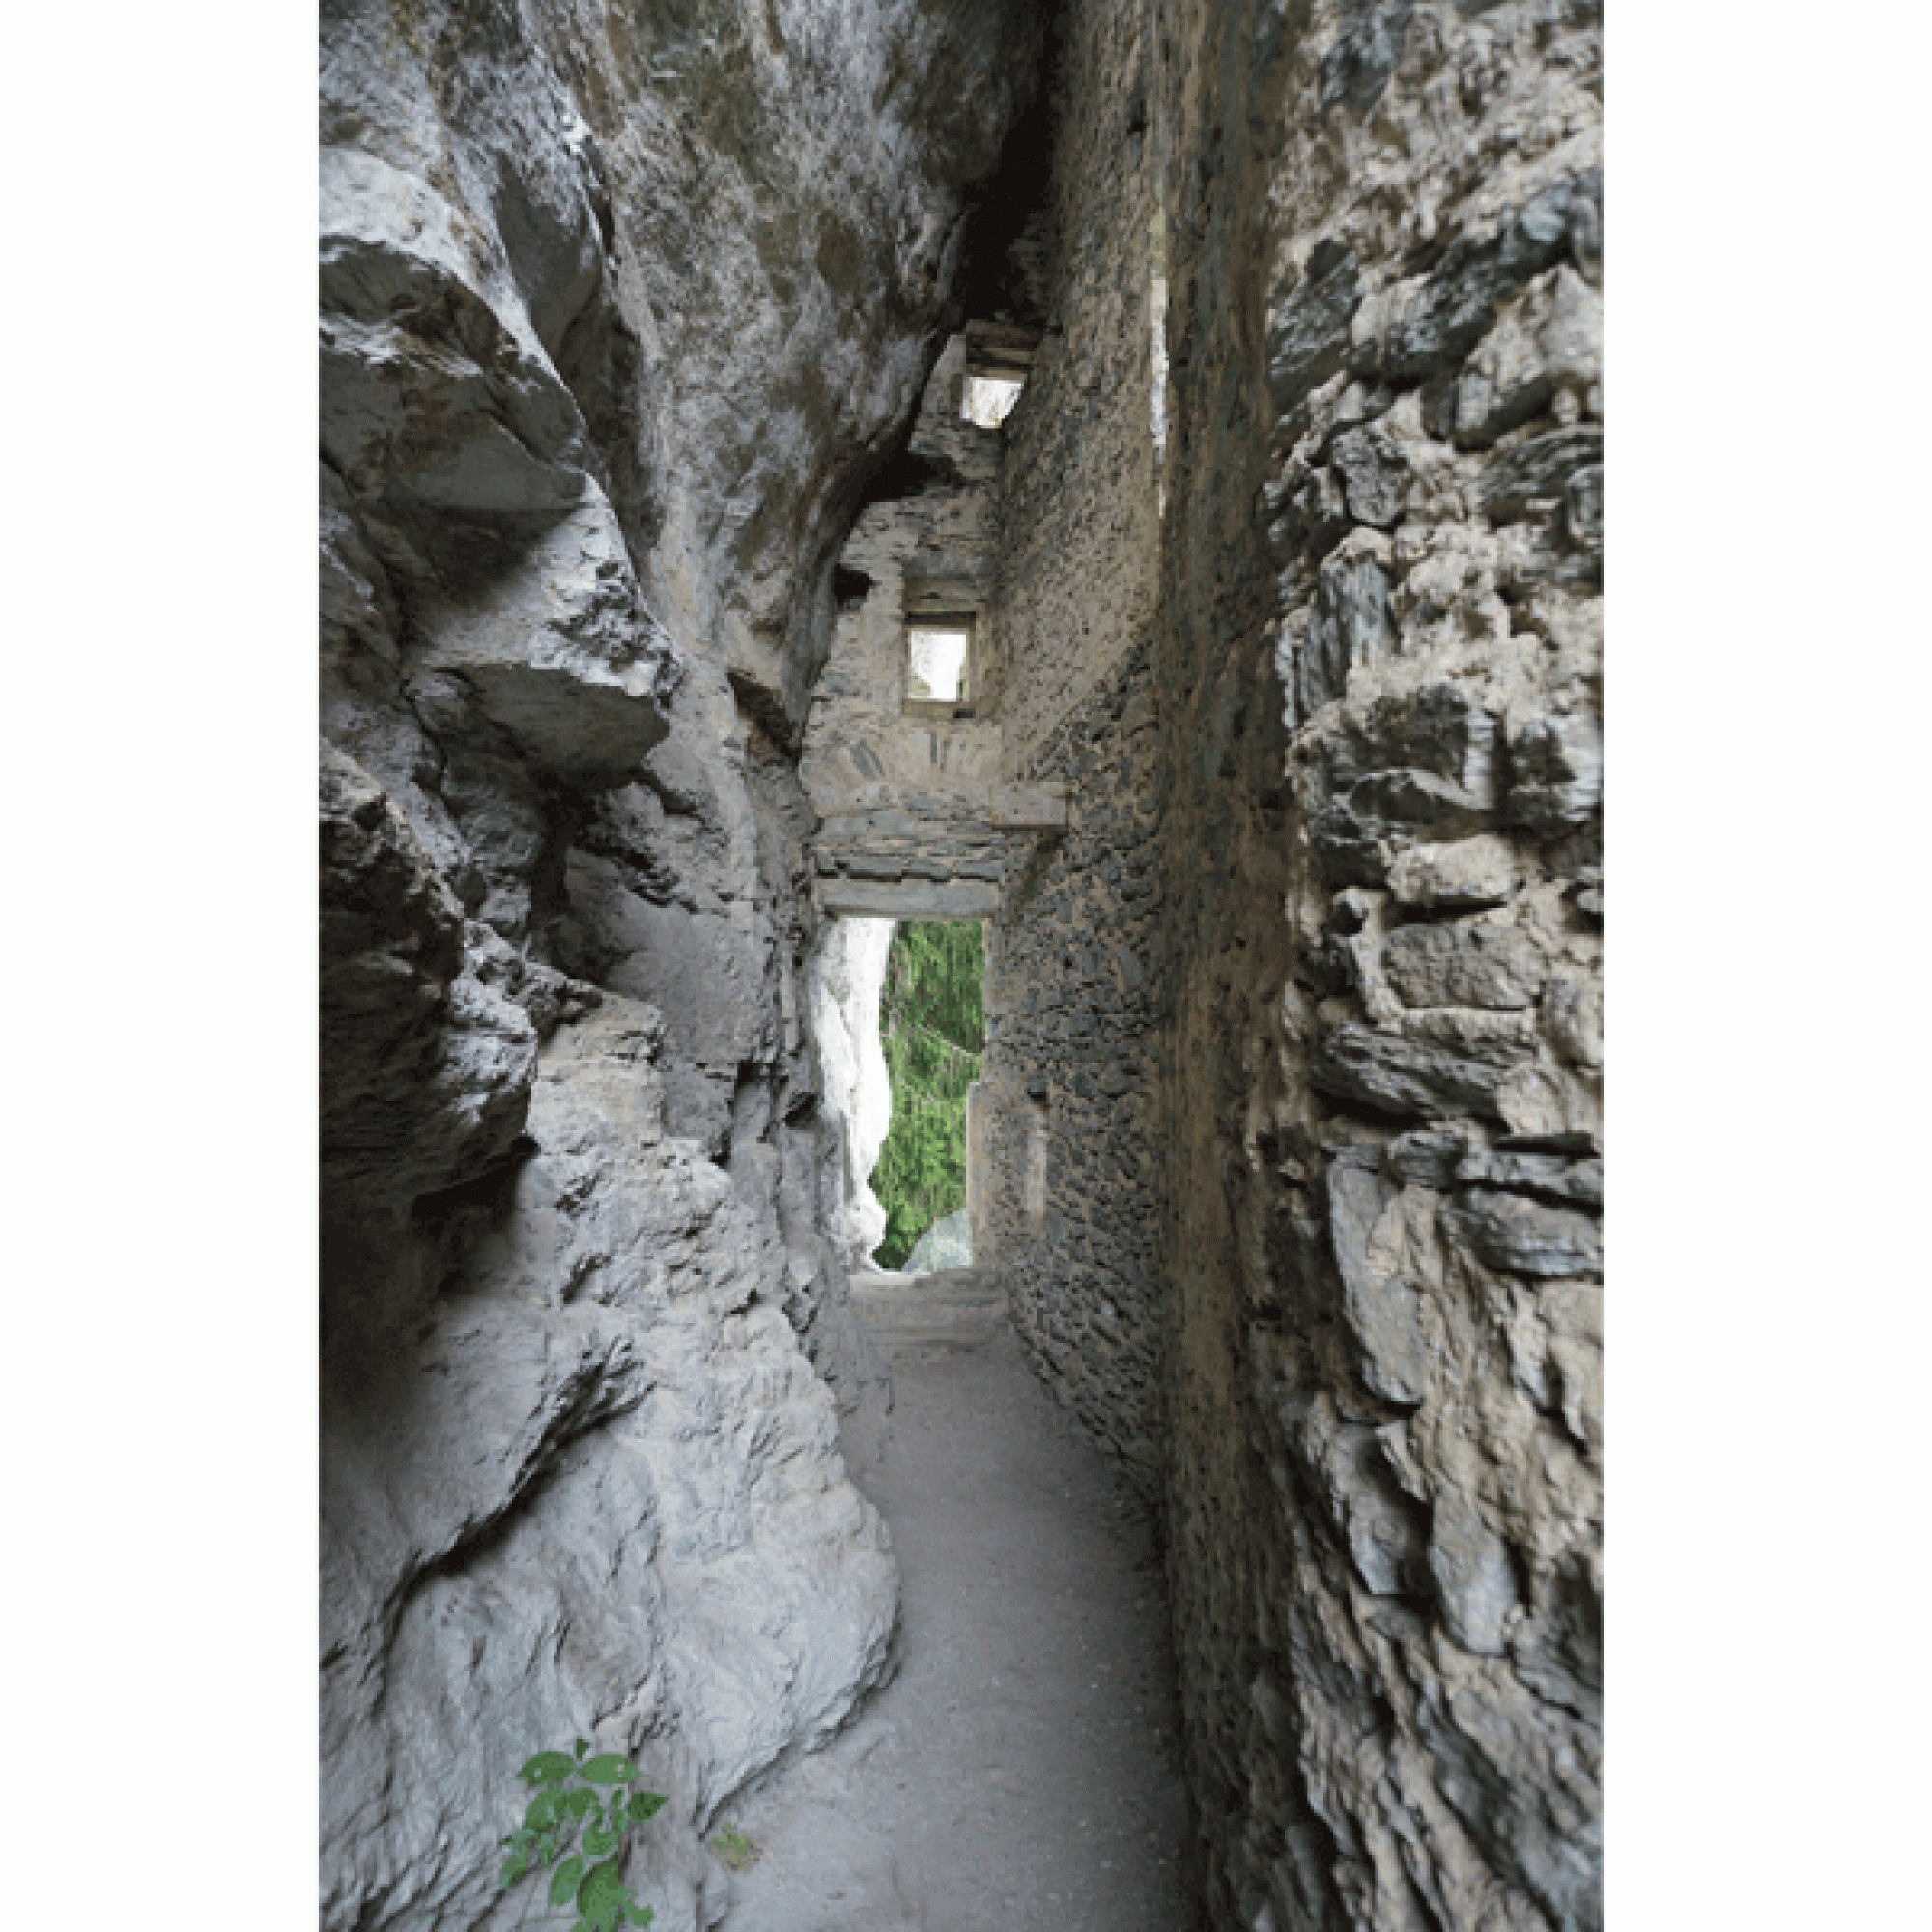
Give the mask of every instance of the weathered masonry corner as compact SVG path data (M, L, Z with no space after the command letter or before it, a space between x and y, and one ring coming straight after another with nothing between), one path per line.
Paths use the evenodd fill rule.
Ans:
M801 767L808 796L820 818L811 850L820 908L834 915L924 919L991 917L1015 840L1065 832L1076 810L1066 785L1011 783L1007 764L996 576L997 515L1006 431L971 391L1024 380L1038 332L1014 325L975 322L951 340L929 378L908 444L877 476L834 574L837 608L831 652L809 720Z

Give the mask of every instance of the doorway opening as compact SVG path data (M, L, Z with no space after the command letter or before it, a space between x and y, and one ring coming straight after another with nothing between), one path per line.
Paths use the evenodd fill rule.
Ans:
M973 1264L968 1194L970 1097L980 1076L986 1044L984 936L980 921L902 921L894 934L879 1001L879 1035L893 1094L891 1124L869 1182L887 1219L886 1234L874 1256L876 1266L891 1271L932 1272Z

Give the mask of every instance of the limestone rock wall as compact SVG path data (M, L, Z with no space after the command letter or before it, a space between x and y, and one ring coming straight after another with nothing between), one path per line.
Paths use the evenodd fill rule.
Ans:
M714 1922L723 1908L696 1835L731 1791L835 1726L884 1666L895 1602L890 1548L838 1457L835 1411L867 1401L878 1373L844 1301L851 1150L831 1108L804 970L820 942L798 743L836 607L831 566L871 474L903 438L938 349L967 199L1031 86L1035 32L1016 7L869 0L838 9L763 0L612 11L571 0L328 0L322 17L323 1398L323 1923L331 1929L510 1923L492 1901L521 1758L577 1734L635 1754L672 1804L648 1830L632 1881L669 1929Z
M1170 1571L1212 1923L1240 1928L1591 1928L1600 1924L1601 1318L1600 31L1595 5L1317 4L1290 14L1263 4L1169 8L1170 471L1156 676L1163 717L1162 888L1172 1021L1165 1070Z
M868 1182L891 1126L892 1093L880 1032L880 1004L895 921L854 918L827 921L808 966L807 990L825 1080L824 1105L846 1128L843 1150L845 1208L831 1229L848 1273L868 1268L889 1222Z

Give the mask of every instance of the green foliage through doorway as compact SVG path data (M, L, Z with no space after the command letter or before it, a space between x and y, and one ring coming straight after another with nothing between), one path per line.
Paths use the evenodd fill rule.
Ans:
M893 938L880 1007L881 1038L892 1085L892 1125L871 1177L871 1186L888 1215L887 1235L874 1255L879 1266L900 1268L925 1229L965 1205L965 1114L967 1090L980 1075L984 1049L983 947L980 925L968 922L901 923Z

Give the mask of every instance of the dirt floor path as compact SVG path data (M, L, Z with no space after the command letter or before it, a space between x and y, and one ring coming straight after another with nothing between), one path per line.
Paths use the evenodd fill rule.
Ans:
M742 1804L731 1821L759 1856L733 1877L727 1932L1192 1932L1180 1867L1186 1815L1176 1754L1177 1723L1159 1569L1147 1515L1026 1368L997 1291L976 1274L857 1278L854 1297L891 1367L895 1403L883 1430L847 1445L853 1475L889 1522L901 1568L902 1613L898 1673L836 1743Z

